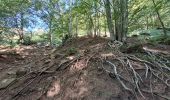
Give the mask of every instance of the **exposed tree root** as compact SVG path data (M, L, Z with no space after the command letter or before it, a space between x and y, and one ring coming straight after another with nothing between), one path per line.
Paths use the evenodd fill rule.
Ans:
M170 84L168 84L169 79L170 75L167 74L167 72L170 72L170 67L167 66L167 63L169 63L169 60L168 60L162 56L157 56L157 55L150 52L147 52L149 57L150 61L143 60L139 58L135 57L137 56L124 54L119 53L121 57L119 57L119 60L126 69L130 69L132 70L128 70L130 74L131 72L133 75L132 80L133 78L133 82L129 82L134 84L132 85L135 86L135 90L136 88L138 92L144 99L145 97L142 92L143 90L141 89L139 84L143 83L143 81L141 77L136 71L132 65L133 62L130 61L133 61L143 63L145 66L145 78L148 78L148 74L152 74L150 76L150 83L151 81L152 76L153 76L158 79L167 86L170 87ZM118 73L116 68L118 67L114 65L114 64L109 61L105 61L108 62L112 67L113 65L114 70L114 74L115 74L117 79L124 88L125 90L132 91L136 91L134 90L129 88L121 81L119 76L123 77L120 75L116 73ZM150 84L150 92L152 95L155 94L165 99L169 100L170 97L164 96L163 96L160 94L153 93L153 91L151 83ZM110 44L108 44L111 49L113 49L113 52L119 52L118 48L114 49L113 48ZM122 62L124 62L124 59L126 59L126 64L125 66ZM113 43L112 45L114 45Z
M146 54L149 60L146 60L136 56L135 55L125 54L119 51L119 48L122 44L118 42L109 43L107 45L112 51L113 56L110 57L112 58L107 58L100 55L99 51L96 51L92 53L86 54L81 54L77 56L70 60L65 61L61 63L57 62L58 63L54 62L58 60L60 61L61 59L64 60L64 56L57 58L53 55L55 57L49 58L48 56L49 61L44 63L49 65L36 72L31 72L22 77L13 83L11 83L1 95L5 94L10 86L29 75L34 73L37 76L32 77L32 79L27 83L17 92L12 96L13 100L17 99L21 93L22 95L23 93L27 88L29 86L36 80L38 80L41 75L46 74L54 75L57 71L66 70L77 62L81 60L85 61L84 67L89 67L87 66L91 63L98 63L100 68L101 68L113 78L117 80L119 84L123 87L123 89L129 92L135 96L137 98L140 96L144 98L145 99L146 97L144 93L150 93L153 97L154 99L154 96L158 96L165 99L170 100L170 97L155 92L152 80L155 79L160 83L165 85L166 87L170 87L170 81L169 77L170 77L169 71L170 73L170 68L168 64L170 63L169 59L168 59L162 55L158 55L151 52L146 52ZM146 80L149 80L149 84L148 86L144 85ZM135 63L142 67L141 69L137 69ZM111 67L111 70L108 70L105 65L106 64ZM47 92L47 90L44 90L39 98ZM145 73L141 75L141 73L137 71L141 70ZM93 62L92 59L97 59L97 62ZM147 90L144 90L143 87L147 87ZM127 73L127 75L126 76L121 73ZM51 72L51 68L56 69L52 71ZM40 60L43 60L47 58L44 58ZM116 62L113 61L117 60L116 61ZM51 82L48 83L51 84Z
M117 72L117 68L114 64L109 61L105 61L108 63L113 67L114 71L114 73L116 77L120 83L124 88L124 89L129 91L132 92L132 90L125 85L123 81L121 81L120 76Z

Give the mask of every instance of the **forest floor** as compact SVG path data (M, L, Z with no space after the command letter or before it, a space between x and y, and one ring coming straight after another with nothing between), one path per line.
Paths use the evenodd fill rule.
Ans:
M110 42L106 39L97 37L97 38L82 37L77 39L73 39L66 42L65 45L55 48L34 45L30 46L21 46L13 48L8 47L0 46L0 100L170 100L170 45L153 45L145 43L139 48L143 50L142 51L137 48L125 48L128 50L122 50L125 52L120 52L119 48L123 45L119 42ZM139 41L140 40L130 39L129 40L126 45L129 46Z

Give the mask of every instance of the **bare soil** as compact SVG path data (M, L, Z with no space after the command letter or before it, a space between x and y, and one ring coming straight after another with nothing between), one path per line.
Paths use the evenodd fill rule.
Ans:
M1 46L0 51L0 100L169 100L170 96L170 80L169 82L170 70L167 68L162 68L163 70L153 66L151 67L145 67L148 66L152 66L148 62L141 61L134 57L137 54L127 54L121 53L118 49L117 44L111 43L106 39L98 37L94 38L86 37L82 37L77 39L68 40L65 45L56 48L44 47L39 47L34 45L30 46L22 46L11 49L9 47L5 47ZM146 51L152 53L155 57L155 59L159 58L161 62L157 64L162 64L164 60L168 61L167 62L166 66L170 68L169 63L169 58L166 58L169 54L170 46L164 45L162 49L158 46L145 45ZM125 88L121 83L122 81L127 88ZM156 66L156 60L152 62ZM152 52L152 50L160 51L158 52ZM159 74L162 70L164 73ZM154 76L154 74L158 74L158 76ZM149 55L144 53L143 55ZM163 59L160 57L166 57ZM117 73L114 73L116 69ZM142 57L139 59L143 59Z

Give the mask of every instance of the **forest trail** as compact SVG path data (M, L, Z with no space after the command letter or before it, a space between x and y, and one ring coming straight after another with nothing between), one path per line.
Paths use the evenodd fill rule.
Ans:
M109 40L103 38L95 37L97 38L82 37L80 38L74 39L67 41L64 45L57 48L43 47L39 47L34 45L30 46L23 46L17 47L12 49L4 47L0 47L0 100L138 100L170 100L170 78L169 80L170 72L170 53L169 55L170 48L169 46L163 45L154 46L148 45L144 45L145 48L147 48L146 52L132 53L129 54L120 52L119 49L122 43L116 42L111 43ZM156 53L152 52L156 50Z

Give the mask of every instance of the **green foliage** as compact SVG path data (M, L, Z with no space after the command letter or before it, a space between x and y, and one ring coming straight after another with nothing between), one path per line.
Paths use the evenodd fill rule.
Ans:
M25 45L29 45L34 44L31 40L31 37L27 36L25 36L23 40L23 43L21 44Z
M26 11L29 9L34 10L33 14L41 19L45 22L48 27L48 34L34 36L30 39L28 38L24 38L25 44L30 44L30 42L49 42L50 38L49 39L49 34L52 34L53 43L51 44L57 45L61 43L61 39L64 35L69 33L71 24L71 34L74 36L77 30L79 36L87 35L87 33L94 32L95 28L99 28L100 26L100 30L103 34L106 26L106 32L108 29L106 18L106 13L104 3L105 0L67 0L67 2L64 0L0 0L0 19L0 34L0 40L6 41L6 43L10 44L10 40L14 41L12 37L16 37L9 32L1 36L1 28L7 29L14 28L5 26L6 22L10 24L14 23L16 18L18 14L23 13L25 14L23 20L24 23L23 28L27 28L30 24L28 22L30 14ZM156 6L155 8L151 0L149 1L147 0L128 0L128 19L129 21L128 26L129 32L129 36L137 35L141 39L151 39L155 42L154 38L161 36L163 34L162 30L157 30L152 28L162 27L157 17L157 14L155 13L155 9L159 11L166 28L170 27L170 4L169 0L155 0ZM114 24L122 12L120 11L113 11L121 6L121 0L110 0L111 6L111 13L113 22ZM22 29L20 19L17 20L19 24L16 28ZM148 33L152 36L144 36L140 33ZM10 22L3 20L3 18L11 18ZM169 40L168 38L163 41L167 44ZM158 39L155 40L159 41Z
M68 49L67 50L67 54L69 55L73 55L77 53L78 51L76 48L72 47Z
M170 45L170 36L165 37L163 36L158 36L160 37L155 37L150 39L149 41L150 43L159 44L163 44Z
M47 34L42 34L44 35L35 35L31 38L31 42L32 41L36 43L41 42L47 42L48 41L48 37Z
M21 10L23 8L28 7L27 4L30 4L30 0L0 0L0 17L10 16L15 14Z
M170 45L170 35L168 38L167 36L163 42L164 44L169 45Z

